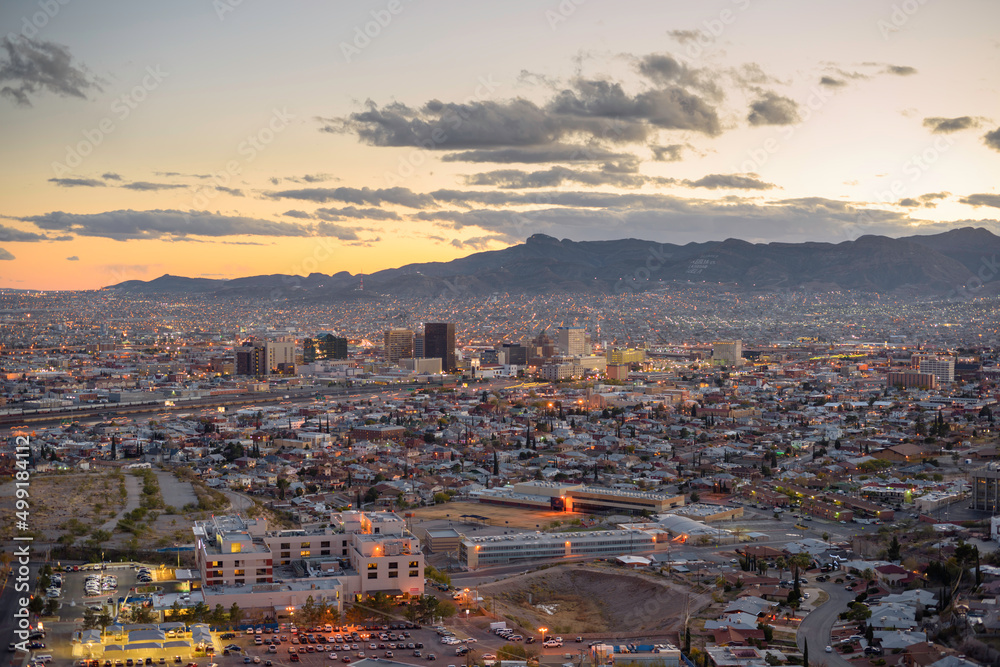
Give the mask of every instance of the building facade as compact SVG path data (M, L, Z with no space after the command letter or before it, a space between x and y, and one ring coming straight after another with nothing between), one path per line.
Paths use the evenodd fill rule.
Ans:
M454 323L426 323L424 329L424 358L441 358L444 372L452 372L456 370L457 364L455 349L455 334Z

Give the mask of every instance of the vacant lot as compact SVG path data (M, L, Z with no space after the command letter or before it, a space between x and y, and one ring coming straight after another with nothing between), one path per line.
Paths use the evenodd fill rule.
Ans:
M678 630L688 597L684 588L665 580L661 582L649 575L636 575L603 567L583 567L567 565L553 568L479 587L479 592L500 618L507 618L530 632L536 632L539 627L546 627L554 634L622 633L627 634L643 633L652 636ZM704 602L693 598L691 602L692 610Z
M475 515L488 517L489 525L533 530L544 529L557 520L564 523L579 519L586 518L584 514L549 511L544 511L469 502L452 502L412 510L415 520L422 521L448 519L456 523L456 527L461 523L476 523L475 519L463 519L460 515Z

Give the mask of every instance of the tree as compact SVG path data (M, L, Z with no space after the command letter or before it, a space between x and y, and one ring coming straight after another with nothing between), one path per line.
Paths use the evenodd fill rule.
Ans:
M220 604L216 604L211 614L211 625L220 626L225 623L227 616L225 608Z
M32 613L37 615L41 614L44 608L44 600L42 597L35 595L30 598L28 605L28 610Z
M235 629L240 623L243 617L243 612L240 608L237 603L234 602L229 610L229 622L231 626Z
M899 560L901 551L899 542L899 538L893 535L892 540L889 544L889 549L886 553L886 559L894 562Z
M287 489L290 487L290 483L288 479L284 477L278 477L276 484L280 494L280 499L284 500L285 498Z
M872 582L876 580L877 576L872 568L865 568L860 575L862 579L866 582L866 588L871 585Z
M821 536L824 541L828 543L829 543L830 539L830 535L828 532L824 532Z
M690 498L692 503L696 503L700 500L700 496L697 491L692 491L691 495L690 493Z

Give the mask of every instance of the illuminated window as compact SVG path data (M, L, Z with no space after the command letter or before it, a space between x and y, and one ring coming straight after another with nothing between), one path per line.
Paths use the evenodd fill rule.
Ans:
M311 555L311 552L308 550L303 550L300 552L300 556L303 557L307 557Z
M409 567L411 568L415 568L419 567L418 562L419 561L410 561L409 563Z
M243 569L236 569L234 572L234 576L240 577L245 576L245 570Z
M311 548L311 543L309 542L303 542L300 546L301 549L307 549Z
M377 570L378 566L378 562L372 562L368 564L367 569L370 570Z
M411 577L415 577L419 576L419 571L417 570L410 570L409 572L409 576Z

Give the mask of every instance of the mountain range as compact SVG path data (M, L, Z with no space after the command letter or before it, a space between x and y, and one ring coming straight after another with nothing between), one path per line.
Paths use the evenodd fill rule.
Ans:
M223 280L165 275L150 281L131 280L103 288L123 294L142 295L194 293L221 297L257 295L266 298L317 302L390 296L419 298L476 296L494 293L530 294L579 292L591 294L636 292L662 288L678 282L719 283L746 290L854 290L905 295L942 295L959 293L994 294L996 283L980 287L1000 276L996 258L1000 250L1000 238L984 228L965 227L933 235L894 238L870 235L839 243L751 243L737 239L680 245L632 239L579 242L537 234L520 244L500 250L481 252L447 262L415 263L362 276L345 272L307 276L263 275Z

